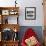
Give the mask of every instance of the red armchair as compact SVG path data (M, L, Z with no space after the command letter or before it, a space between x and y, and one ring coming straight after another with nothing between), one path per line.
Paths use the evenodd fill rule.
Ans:
M36 40L33 41L32 42L34 42L35 41L36 44L34 44L34 46L41 46L40 42L37 40L37 36L36 33L33 31L33 29L31 29L31 28L27 29L27 31L25 33L24 37L22 38L21 46L33 46L33 45L27 45L29 43L29 44L32 44L29 42L28 41L32 40L32 39L36 39ZM29 39L31 39L29 40ZM28 40L27 39L28 39ZM26 42L25 42L26 41Z

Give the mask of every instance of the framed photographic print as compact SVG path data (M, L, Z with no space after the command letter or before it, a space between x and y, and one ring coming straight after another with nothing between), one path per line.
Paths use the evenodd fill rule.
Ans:
M26 7L25 10L25 20L35 20L36 18L36 7Z
M9 15L9 10L2 10L2 15Z

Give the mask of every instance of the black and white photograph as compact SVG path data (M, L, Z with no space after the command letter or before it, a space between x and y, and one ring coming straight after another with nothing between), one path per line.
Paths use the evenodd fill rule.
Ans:
M25 10L25 19L28 20L35 20L36 18L36 8L34 7L26 7Z

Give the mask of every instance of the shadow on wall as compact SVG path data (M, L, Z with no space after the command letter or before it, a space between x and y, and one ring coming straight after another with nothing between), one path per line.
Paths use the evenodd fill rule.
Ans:
M20 28L19 37L20 41L21 41L25 32L28 28L31 28L35 31L40 42L43 43L43 35L42 31L43 33L42 26L21 26Z

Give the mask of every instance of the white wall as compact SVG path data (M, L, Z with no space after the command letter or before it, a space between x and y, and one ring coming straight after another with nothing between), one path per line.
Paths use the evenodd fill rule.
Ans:
M43 26L43 11L42 0L17 0L19 8L20 8L19 11L19 16L20 14L19 19L19 24L22 26ZM25 7L36 7L36 20L25 20ZM0 6L3 6L1 7L6 6L6 7L9 6L15 6L15 5L14 1L16 0L9 0L10 1L6 0L0 0Z
M20 20L20 25L25 26L42 26L43 24L43 11L42 0L22 0L17 2L21 3L19 4L20 6L20 16L19 20ZM25 7L36 7L36 20L25 20ZM21 18L22 19L20 19L20 18Z

